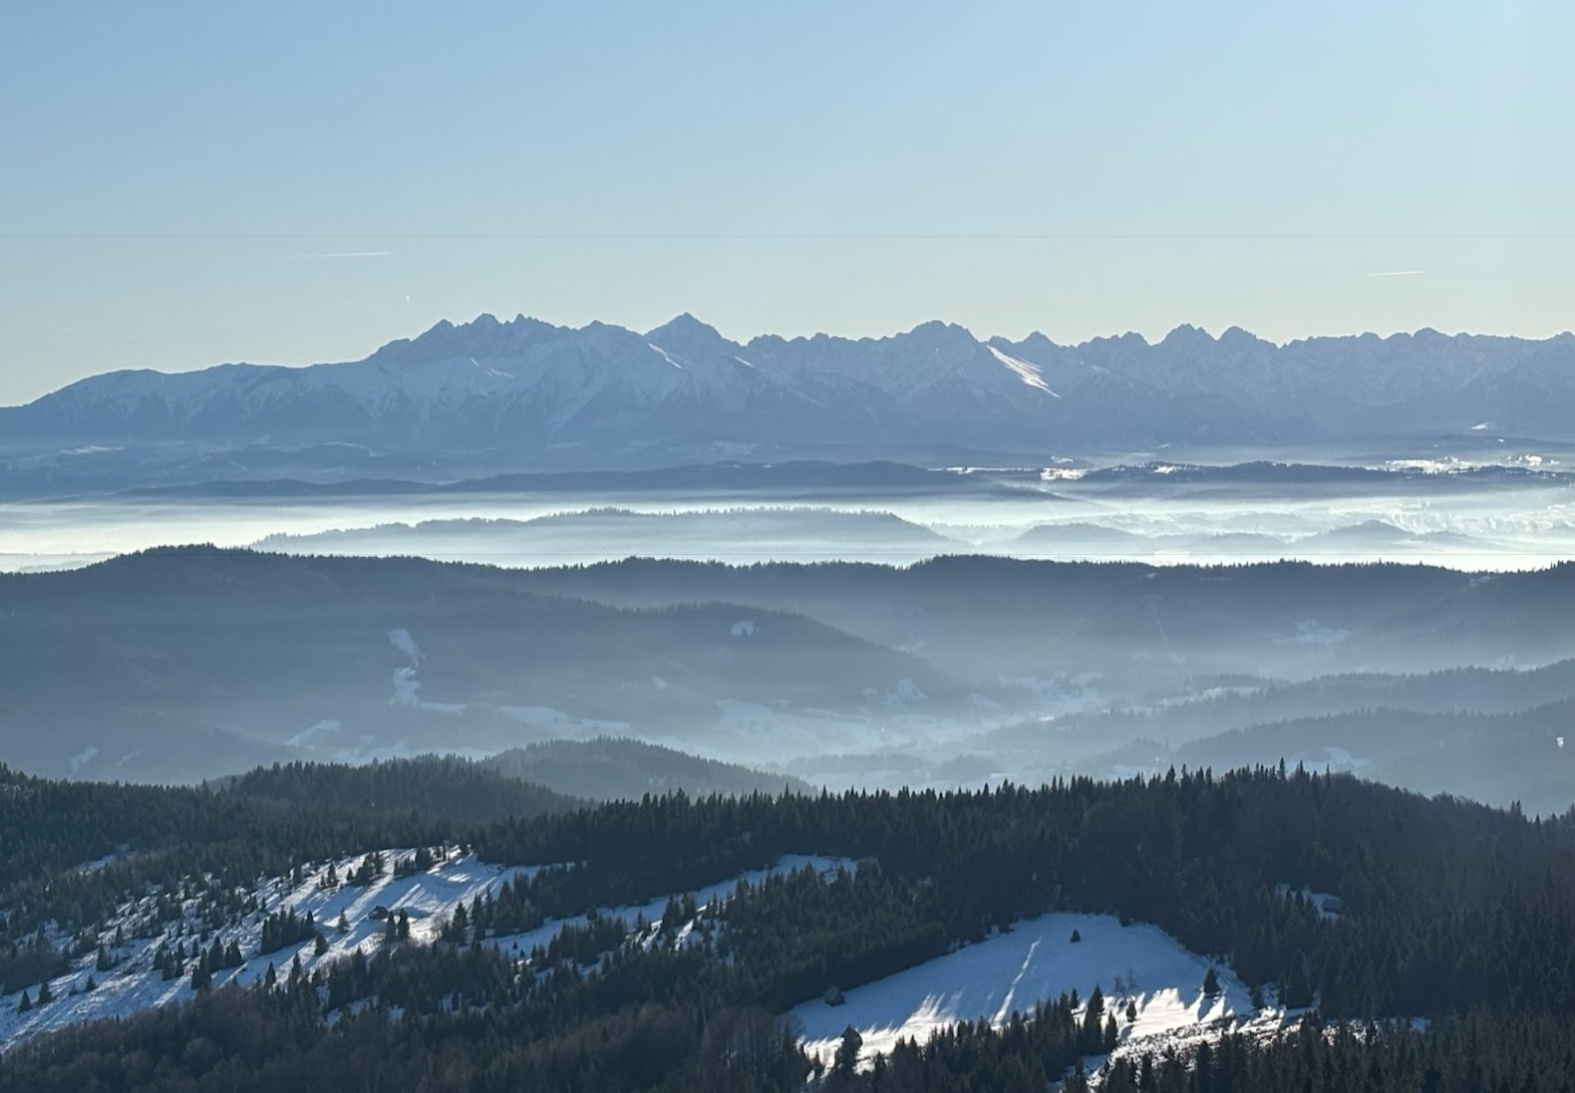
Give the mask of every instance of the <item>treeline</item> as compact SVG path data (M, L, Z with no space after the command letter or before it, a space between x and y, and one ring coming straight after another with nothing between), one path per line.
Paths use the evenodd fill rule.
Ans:
M1419 1030L1407 1022L1326 1024L1313 1015L1275 1036L1227 1030L1188 1049L1123 1053L1096 1075L1089 1072L1081 1058L1067 1059L1064 1030L1040 1020L1011 1022L998 1030L981 1023L964 1023L921 1046L905 1041L866 1074L836 1075L826 1088L852 1093L1039 1093L1058 1081L1064 1093L1086 1093L1096 1082L1103 1093L1255 1093L1304 1090L1367 1093L1567 1093L1575 1087L1575 1040L1567 1018L1542 1013L1477 1011Z
M78 1093L82 1091L220 1090L237 1093L357 1090L411 1093L491 1093L524 1089L586 1093L655 1089L699 1093L800 1091L811 1069L787 1027L763 1009L730 1004L714 995L714 965L698 953L632 952L591 976L569 968L539 976L520 976L513 963L481 948L407 946L369 960L358 953L321 974L305 975L296 967L279 972L269 990L207 990L193 1004L152 1010L125 1021L80 1026L37 1039L6 1052L0 1069L0 1093ZM338 1017L325 1023L325 1009Z
M662 798L491 826L476 836L482 856L507 863L580 862L575 869L544 871L512 895L546 917L698 887L795 853L810 852L873 860L892 883L929 894L917 905L948 941L968 942L1021 916L1056 910L1105 912L1161 925L1195 951L1227 957L1244 981L1272 987L1290 1004L1306 1004L1318 993L1327 1014L1344 1017L1435 1014L1482 1004L1534 1003L1575 1013L1575 933L1560 925L1575 920L1575 818L1538 820L1453 800L1431 800L1346 777L1261 768L1216 778L1205 771L1115 784L1077 778L1035 791L1010 786L976 793L849 793L841 796L723 799ZM1309 904L1277 894L1279 883L1341 895L1348 910L1339 921L1324 921Z

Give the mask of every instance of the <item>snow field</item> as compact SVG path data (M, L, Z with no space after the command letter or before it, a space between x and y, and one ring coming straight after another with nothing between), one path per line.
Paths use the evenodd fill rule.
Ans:
M852 1025L864 1039L861 1062L891 1050L901 1038L923 1042L938 1031L963 1020L988 1020L999 1027L1015 1014L1074 990L1085 1001L1097 985L1105 995L1107 1012L1115 1013L1124 1043L1195 1029L1223 1017L1255 1013L1246 987L1227 968L1187 950L1157 927L1138 924L1123 927L1117 918L1103 915L1052 913L1014 924L1012 929L878 981L846 991L846 1004L833 1007L820 1000L801 1004L790 1013L802 1026L806 1051L829 1064L845 1029ZM1216 968L1221 990L1214 998L1203 994L1202 984L1210 966ZM1124 1014L1129 1000L1137 1005L1137 1021L1129 1024ZM1081 941L1070 941L1075 930Z

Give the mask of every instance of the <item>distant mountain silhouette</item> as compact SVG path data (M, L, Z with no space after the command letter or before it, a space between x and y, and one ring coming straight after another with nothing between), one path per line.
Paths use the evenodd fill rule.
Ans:
M1575 337L1565 334L1545 341L1434 332L1309 339L1278 346L1234 327L1218 337L1185 325L1153 345L1134 333L1066 347L1043 336L982 341L960 326L933 321L883 339L761 337L739 344L687 314L644 334L598 322L573 330L521 316L507 323L485 315L463 326L442 322L417 338L392 342L362 361L297 368L229 364L189 373L113 372L76 383L24 407L0 409L0 449L66 460L122 462L159 445L163 467L184 458L197 470L223 465L214 451L287 451L317 469L365 477L374 461L414 478L424 456L465 457L468 470L646 467L729 458L762 461L819 454L844 459L978 452L1055 453L1077 446L1157 444L1277 444L1359 436L1486 435L1570 438L1575 431L1565 410L1575 397Z

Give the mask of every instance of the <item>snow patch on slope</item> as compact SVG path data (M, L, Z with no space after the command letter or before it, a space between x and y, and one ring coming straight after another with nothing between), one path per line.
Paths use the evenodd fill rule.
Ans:
M388 867L383 876L365 886L326 886L327 864L309 873L301 886L293 889L282 878L260 880L256 890L262 909L212 933L224 944L236 941L247 960L241 967L214 973L213 986L249 986L263 981L270 963L283 974L297 955L308 973L321 961L347 956L358 949L369 954L382 945L384 924L369 917L377 905L410 914L412 940L431 941L454 908L519 876L533 875L541 866L505 868L484 864L471 855L454 855L425 873L394 879L392 864L411 850L383 851ZM129 943L110 952L117 964L110 971L95 971L95 952L74 961L71 972L50 982L56 1000L19 1015L20 992L0 998L0 1052L35 1035L86 1021L126 1016L151 1007L193 998L189 970L178 979L163 980L154 960L159 947L181 929L181 943L189 945L202 931L197 900L187 900L182 918L163 925L157 937L137 939L136 926L154 911L153 895L125 903L99 932L110 939L120 927ZM312 913L330 948L319 958L311 941L266 954L258 954L263 919L289 906L299 915ZM357 855L333 863L340 878L354 871L364 858ZM72 994L92 975L98 983L94 991ZM350 928L342 934L334 925L343 914ZM36 983L28 989L36 997Z
M714 910L733 896L740 880L755 888L772 876L785 875L812 868L825 879L840 870L854 871L857 865L849 859L810 855L785 855L767 868L750 871L690 892L664 895L642 903L599 908L596 915L603 921L620 920L631 933L642 915L647 923L659 923L670 899L692 894L698 909L703 913ZM542 926L524 933L488 938L487 945L523 958L536 946L545 946L564 929L571 926L582 927L588 924L590 917L583 915L569 918L547 920Z
M681 371L685 370L681 363L665 350L654 344L648 342L649 347L658 354L669 364Z
M1003 364L1017 375L1021 382L1028 386L1034 387L1058 399L1063 397L1049 387L1043 378L1040 369L1031 363L1009 355L992 345L986 345L990 352Z
M1254 1013L1247 988L1227 969L1187 950L1157 927L1139 924L1123 927L1117 918L1102 915L1054 913L1015 924L1011 930L875 982L847 991L845 1005L833 1007L820 1000L800 1005L790 1012L802 1024L806 1051L829 1064L845 1029L851 1025L865 1038L861 1060L891 1050L901 1038L924 1042L934 1033L963 1020L986 1020L1001 1026L1013 1013L1030 1011L1036 1003L1076 990L1085 1000L1097 985L1128 1038L1157 1036L1229 1016ZM1211 965L1217 971L1222 992L1212 998L1203 993L1202 984ZM1123 1014L1129 1000L1137 1006L1138 1020L1128 1025ZM1069 940L1075 930L1082 940Z

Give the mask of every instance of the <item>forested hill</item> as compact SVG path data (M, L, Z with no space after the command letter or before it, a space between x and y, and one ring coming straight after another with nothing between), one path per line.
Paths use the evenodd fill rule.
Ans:
M1229 1037L1171 1060L1123 1034L1116 1010L1070 996L1018 1000L1023 1019L995 1027L958 1026L923 1048L899 1047L873 1070L853 1071L856 1046L831 1064L826 1089L1040 1089L1117 1048L1107 1089L1252 1089L1345 1067L1344 1089L1557 1089L1545 1064L1575 1047L1575 815L1545 821L1446 798L1429 799L1345 777L1261 767L1217 777L1202 771L1112 784L1081 780L980 792L648 798L474 824L434 814L352 811L311 803L311 796L70 785L6 776L0 796L0 830L9 856L2 890L10 992L25 988L27 1016L89 986L96 944L103 992L157 954L172 996L195 1002L30 1039L0 1056L0 1090L157 1089L647 1090L800 1089L812 1066L773 1017L836 986L850 991L1026 927L1046 914L1077 912L1154 925L1252 990L1257 1010L1317 1005L1323 1020L1381 1023L1364 1035ZM321 901L335 872L380 900L389 860L403 891L431 891L488 863L502 882L405 936L395 923L345 950L337 932L258 907L262 897ZM281 972L262 986L219 988L230 968L252 959L276 961ZM38 988L52 946L58 960L85 969ZM295 785L331 785L335 772L283 771ZM729 898L711 903L665 895L720 885ZM655 914L638 918L584 909L641 906L656 897ZM1343 914L1297 895L1301 890L1339 895ZM760 873L791 860L819 861L818 871ZM116 838L123 843L114 861L79 867ZM1430 1032L1381 1022L1431 1017Z
M0 938L13 940L50 918L68 926L83 922L114 904L126 888L169 876L172 870L213 871L237 884L250 883L259 873L287 869L304 860L394 844L409 845L458 838L482 822L560 811L582 804L573 798L460 760L418 759L360 766L297 764L264 768L199 789L45 780L17 773L0 764L0 907L7 925ZM0 946L0 982L4 981L4 951Z
M299 806L325 804L372 815L408 815L414 813L440 817L462 824L479 823L520 815L529 816L567 809L582 803L574 796L468 760L446 757L422 757L414 759L380 761L363 765L294 763L261 767L215 784L227 793Z
M509 776L553 787L560 792L592 800L638 799L647 794L659 795L682 791L692 796L727 795L758 793L809 792L811 787L799 778L754 770L740 765L709 760L672 749L625 738L600 738L587 741L552 740L510 750L480 761L481 765Z
M811 792L811 787L800 779L711 760L631 739L600 737L589 740L550 740L476 760L447 756L422 756L356 765L295 762L256 768L244 774L212 781L211 786L240 794L303 805L325 802L370 813L424 813L467 823L482 823L514 816L532 816L594 801L627 799L682 792L694 796Z
M717 724L722 703L746 702L785 711L834 709L849 717L890 708L885 696L900 686L923 695L935 714L971 708L967 690L929 662L794 613L708 602L645 611L522 591L509 571L408 559L298 558L200 547L151 551L71 573L0 575L0 660L8 669L0 696L0 745L8 762L36 773L156 781L196 781L233 773L237 768L300 759L353 761L386 754L499 752L547 736L628 731L637 722L648 737Z

